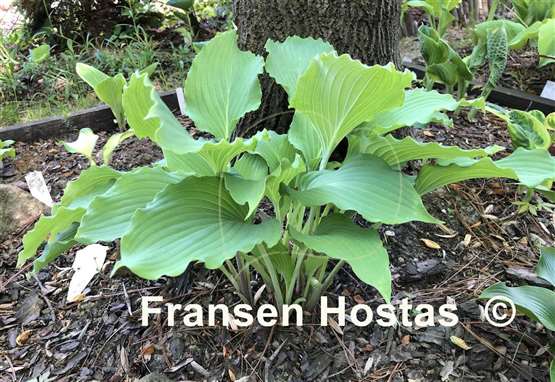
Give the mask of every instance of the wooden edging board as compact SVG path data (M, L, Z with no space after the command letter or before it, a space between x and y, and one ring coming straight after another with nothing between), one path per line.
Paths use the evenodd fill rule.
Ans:
M34 142L43 139L60 137L72 132L75 132L83 128L89 128L95 132L104 131L115 131L117 127L114 121L114 117L109 107L104 104L72 113L66 117L53 117L29 123L15 125L4 128L0 128L0 140L5 140L9 139L22 142ZM178 110L179 108L177 96L175 91L161 93L161 97L171 110Z
M114 131L116 127L111 110L105 105L100 105L95 107L79 111L71 114L67 117L53 117L29 123L15 125L0 129L0 141L9 139L24 142L33 142L43 139L60 137L83 128L89 128L96 132L103 131ZM526 110L539 110L547 114L555 112L555 101L545 98L528 94L521 91L501 87L497 87L490 95L488 100L505 107ZM179 110L178 98L175 91L162 93L161 97L171 110ZM410 63L403 63L406 68L416 73L420 79L424 76L425 70L423 66ZM474 95L479 95L478 91L470 91Z

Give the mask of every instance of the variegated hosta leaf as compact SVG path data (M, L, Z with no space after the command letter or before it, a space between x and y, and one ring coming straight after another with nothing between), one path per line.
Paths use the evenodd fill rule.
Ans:
M121 128L125 120L125 117L123 113L122 98L123 89L126 83L125 79L122 74L111 77L89 65L77 62L76 69L77 74L88 84L92 87L99 99L110 107Z
M104 193L113 185L121 173L108 167L95 167L84 170L77 179L69 183L60 202L53 207L51 216L42 216L31 231L26 234L23 239L23 249L18 256L18 267L34 256L41 245L47 240L47 245L37 266L39 269L45 266L73 244L73 239L66 232L73 230L74 224L78 224L92 201L95 197Z
M271 77L286 90L290 98L295 94L297 83L299 78L307 69L312 59L323 53L328 53L335 52L333 46L321 39L303 38L296 36L290 36L283 43L270 40L267 41L265 48L268 53L265 69Z
M539 119L531 112L526 112L517 110L513 110L509 114L507 122L508 128L511 138L514 147L521 147L527 149L548 149L551 145L551 137L545 123L546 122Z
M470 158L477 158L489 156L501 151L505 148L498 146L493 146L483 149L464 150L456 146L445 146L435 142L427 143L422 143L417 141L410 137L399 140L390 135L384 137L378 136L371 136L351 135L349 138L349 156L360 154L372 154L384 160L391 166L396 166L411 160L438 159L449 160L463 157Z
M85 212L85 208L79 208L73 209L60 206L52 216L42 216L35 225L33 229L25 234L23 238L23 249L18 255L17 267L21 267L29 259L35 256L41 245L50 238L55 238L48 244L53 245L52 243L59 234L71 227L74 223L78 223Z
M261 98L261 90L258 75L262 73L264 64L263 59L250 52L241 51L237 46L237 35L235 31L229 31L220 34L208 42L196 57L188 73L185 83L185 95L187 103L187 115L194 121L197 128L213 135L218 139L229 139L234 130L239 119L249 112L255 110L260 106Z
M406 91L403 105L397 108L377 114L374 119L357 129L368 130L375 134L385 134L403 127L419 125L425 125L431 123L438 123L451 128L454 122L443 112L448 111L455 111L462 107L471 107L483 109L485 106L485 101L482 97L474 100L464 100L457 101L449 94L442 94L434 90L430 91L423 89L411 89Z
M490 299L497 296L501 296L510 299L516 305L517 309L532 319L537 320L549 330L555 331L555 292L549 289L533 286L509 287L504 283L498 283L484 290L480 296L480 299Z
M101 241L112 241L122 237L128 230L131 225L131 219L137 209L145 207L161 190L169 184L175 184L182 180L182 177L167 173L159 167L143 167L122 175L107 192L95 198L87 209L86 213L83 217L77 235L79 241L85 243L93 243Z
M490 158L483 158L477 161L467 158L467 160L457 160L446 166L430 165L424 166L419 173L416 183L416 190L421 194L425 194L445 185L471 179L482 178L505 178L517 180L522 184L530 188L534 188L547 181L555 179L555 159L544 149L528 150L519 148L511 155L495 162Z
M208 269L219 268L226 260L235 256L237 252L249 253L257 244L265 243L270 247L274 246L281 237L281 223L274 219L255 225L244 222L249 207L237 205L225 188L223 179L215 177L196 178L191 176L177 184L167 186L147 207L135 213L130 231L121 239L121 260L115 265L115 270L125 266L142 278L157 279L164 275L177 276L184 272L189 263L197 261L203 262Z
M254 154L244 154L234 165L229 173L225 174L225 185L231 196L238 204L243 205L247 204L249 208L246 219L250 217L255 211L264 196L266 185L266 180L268 176L268 167L265 160L261 156Z
M388 224L402 224L413 220L431 223L440 222L427 212L419 196L414 189L408 177L393 169L378 157L367 155L361 155L346 160L343 166L338 170L324 170L307 173L299 178L297 190L290 189L289 194L292 199L306 206L320 206L331 203L343 210L353 210L357 212L370 222L380 222Z
M540 55L540 61L539 66L542 67L550 64L555 63L555 17L545 21L538 31L538 51Z
M410 85L415 75L411 72L399 72L392 66L377 66L369 67L345 55L338 57L334 54L323 54L311 62L308 68L300 78L297 84L297 89L289 104L310 121L315 127L321 142L324 161L325 163L339 142L357 126L374 118L376 114L402 105L405 88ZM297 130L301 125L293 124L289 134L298 136L303 134ZM291 142L295 144L293 138Z
M94 163L93 157L93 153L98 137L90 128L84 128L79 131L79 135L76 141L70 142L63 142L65 149L70 153L78 153L86 157L92 163Z
M541 250L541 256L535 271L538 276L550 282L555 287L555 247L542 247Z
M219 142L207 141L202 141L202 145L197 148L195 152L181 154L177 154L171 151L165 151L166 166L172 171L176 171L185 174L195 174L198 176L215 176L227 170L232 159L245 152L250 152L254 151L258 143L269 139L269 132L265 130L248 139L237 138L232 142L223 139Z
M387 252L383 246L377 231L365 229L357 226L345 215L334 214L324 218L314 234L306 234L290 229L291 236L311 249L336 259L343 260L349 264L359 279L376 288L385 300L389 302L391 298L391 275L389 267L389 260Z

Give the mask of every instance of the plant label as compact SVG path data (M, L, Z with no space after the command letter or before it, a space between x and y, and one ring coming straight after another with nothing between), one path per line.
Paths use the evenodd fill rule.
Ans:
M25 177L26 182L32 196L49 207L52 207L54 204L47 186L43 177L42 172L38 171L28 173Z
M553 100L555 100L555 82L553 81L547 81L545 86L541 94L541 97L547 98Z
M186 103L184 95L183 88L179 87L177 88L176 89L176 95L178 99L179 109L180 109L180 113L183 117L185 115L186 107Z

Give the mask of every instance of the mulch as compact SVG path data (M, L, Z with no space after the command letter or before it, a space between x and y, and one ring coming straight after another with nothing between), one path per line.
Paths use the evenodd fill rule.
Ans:
M220 327L188 328L181 324L169 329L164 315L142 328L140 297L161 294L167 302L209 304L213 303L238 304L239 300L221 274L195 265L187 278L146 281L129 274L108 277L118 253L116 244L112 245L105 268L87 287L83 302L67 304L65 299L70 278L74 249L34 277L14 268L23 232L0 244L0 381L24 381L34 378L41 381L134 381L143 377L163 381L160 373L175 381L424 381L547 381L548 345L554 341L553 334L521 315L508 327L499 330L483 321L477 297L484 288L498 281L506 281L516 286L523 282L506 271L512 267L533 268L538 259L538 243L554 244L555 238L555 214L543 210L537 216L516 213L517 187L510 182L499 180L467 182L442 189L427 196L424 201L432 214L445 222L442 227L416 223L382 227L381 232L390 255L393 278L394 303L408 297L412 304L427 303L436 307L452 299L458 304L460 322L454 329L438 326L429 328L407 327L381 328L374 323L364 328L353 325L320 327L318 312L305 312L305 325L268 328L257 326L239 330ZM31 144L17 143L18 158L10 164L16 170L8 182L20 184L28 171L42 171L53 197L59 199L65 184L86 167L86 161L76 155L67 154L56 140L47 140ZM495 119L485 118L470 123L463 114L455 116L455 129L433 126L412 132L420 139L475 148L495 144L510 146L506 131ZM362 302L374 307L382 302L373 288L362 285L347 266L341 271L327 294L332 301L343 295L349 307ZM161 159L161 152L149 142L131 139L115 152L114 166L123 171ZM462 338L470 348L466 351L452 343L451 336ZM430 249L421 239L434 240L441 249ZM254 279L253 290L261 289L262 281ZM259 304L268 301L268 295L263 291Z

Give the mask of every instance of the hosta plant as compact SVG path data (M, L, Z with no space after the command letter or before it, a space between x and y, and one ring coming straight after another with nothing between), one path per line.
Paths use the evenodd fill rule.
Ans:
M495 297L500 296L510 299L519 311L530 318L539 322L549 331L555 331L555 293L552 289L535 286L528 286L510 287L503 283L498 283L483 291L479 298L488 300ZM541 278L550 283L552 287L555 287L555 248L548 248L546 247L541 249L541 256L535 270L536 275ZM555 382L555 359L552 359L550 369L550 378L551 382ZM555 351L555 344L552 344L552 352Z
M540 57L539 63L539 67L543 67L555 63L555 15L553 18L549 18L542 21L537 21L529 26L511 41L511 48L518 49L525 47L528 43L538 48L537 49Z
M518 20L525 25L529 26L539 21L543 21L550 18L555 18L555 0L512 0L512 4Z
M219 34L197 54L184 84L188 116L194 121L196 128L211 138L194 139L180 124L155 91L146 73L135 73L123 89L122 106L129 127L137 137L151 140L163 150L163 161L125 173L106 166L91 166L68 185L60 202L24 238L24 248L19 257L19 266L36 254L45 241L46 246L35 263L36 272L76 243L108 242L121 239L120 254L113 272L125 268L146 279L180 275L193 262L203 263L206 268L222 270L245 302L252 302L251 279L257 273L270 290L278 307L296 302L312 308L344 264L349 264L360 280L375 287L386 301L392 294L388 255L380 239L379 224L402 224L413 220L434 224L440 221L426 210L421 195L443 185L475 177L505 176L535 186L554 176L555 162L534 151L523 150L495 163L488 157L501 147L470 150L417 141L411 138L395 139L390 133L399 128L433 122L452 124L444 112L467 106L483 107L483 101L454 100L450 95L409 88L415 77L410 71L399 72L393 65L369 67L345 55L338 55L329 43L309 38L290 37L284 42L267 41L267 59L237 49L235 31ZM262 130L251 138L234 137L238 121L247 113L257 109L261 102L261 88L257 77L265 70L286 90L294 117L287 135ZM404 163L415 160L428 163L415 179L402 173ZM333 152L346 137L350 143L346 160L330 161ZM356 214L370 224L367 229L353 222ZM452 177L450 166L460 166Z

